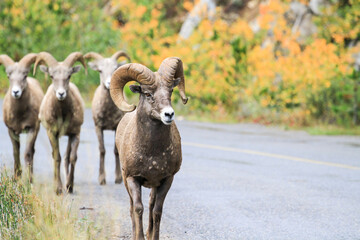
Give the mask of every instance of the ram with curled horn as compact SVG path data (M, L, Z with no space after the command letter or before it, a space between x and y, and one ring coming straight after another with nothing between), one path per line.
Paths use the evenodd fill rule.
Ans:
M59 147L59 138L64 135L68 137L68 143L65 155L64 161L66 176L66 189L69 193L73 192L75 166L77 159L77 149L79 144L80 132L84 117L84 103L78 89L74 84L70 82L71 75L79 71L81 66L72 66L78 61L83 65L86 71L86 65L83 56L80 52L71 53L63 62L58 62L50 53L44 52L40 52L37 57L34 68L34 73L38 64L45 64L48 66L40 65L40 70L49 75L53 83L48 88L43 101L40 107L40 112L39 117L47 132L52 149L52 155L54 163L54 176L56 183L55 189L57 194L62 194L62 183L60 173L60 169L61 157Z
M3 114L4 122L7 126L9 135L13 146L14 166L14 171L16 179L21 175L20 150L20 133L25 132L27 133L27 141L25 152L25 161L28 172L30 182L32 181L33 169L33 158L35 150L35 143L40 126L40 122L38 116L41 102L44 96L43 92L40 85L37 80L28 76L31 66L34 62L38 54L31 53L24 56L19 62L14 62L8 55L0 55L0 64L4 64L10 84L10 86L4 98L3 105Z
M84 59L93 59L93 61L88 63L89 67L94 70L99 72L100 78L100 83L95 92L92 102L92 112L99 144L100 159L99 176L99 181L100 185L106 184L106 177L104 164L105 158L105 148L103 131L108 130L115 131L118 124L124 114L124 112L117 108L113 102L110 95L109 88L112 74L117 68L126 63L127 62L118 62L119 57L125 57L130 62L130 57L123 51L118 51L108 58L105 58L101 55L94 52L90 52L84 55ZM115 183L120 184L122 181L120 166L119 154L116 147L114 145L115 163Z
M111 96L117 106L123 111L127 112L118 125L116 132L116 145L120 154L123 180L130 197L130 209L133 226L133 239L144 239L142 221L143 205L141 199L141 186L151 188L149 208L149 226L147 232L147 239L159 239L160 222L164 200L173 180L175 174L179 171L182 160L181 145L181 138L175 123L175 114L171 104L171 96L174 88L178 86L182 101L186 105L187 99L185 92L185 82L182 61L178 58L172 57L164 60L156 73L141 64L132 63L122 66L114 72L110 86ZM124 98L123 89L128 81L136 81L140 85L130 85L131 92L140 94L139 104L134 112L135 106L127 103Z

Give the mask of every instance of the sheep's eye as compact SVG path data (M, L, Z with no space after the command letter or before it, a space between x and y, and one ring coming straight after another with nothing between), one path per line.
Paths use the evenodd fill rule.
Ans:
M97 72L102 73L102 71L100 70Z
M50 78L53 79L53 75L50 75Z

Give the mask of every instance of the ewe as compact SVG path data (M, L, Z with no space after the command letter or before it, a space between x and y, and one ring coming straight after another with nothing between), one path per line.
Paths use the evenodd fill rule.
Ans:
M123 62L118 63L117 60L122 56L127 58L129 62L131 61L129 56L123 51L118 51L109 58L105 58L99 54L94 52L90 52L84 55L84 59L92 59L96 60L88 63L89 67L100 73L100 84L95 92L92 103L92 112L99 144L100 159L99 180L100 185L106 184L106 177L104 165L105 156L105 152L103 132L105 130L110 130L115 131L118 124L124 114L113 102L110 96L109 89L112 73L119 67L125 63ZM114 146L115 162L115 183L121 183L122 179L120 169L120 164L119 155L116 146Z
M71 53L63 62L59 62L50 54L46 52L39 53L34 66L34 74L38 64L45 63L48 67L40 65L40 70L50 75L53 83L48 88L40 107L40 112L39 117L47 132L52 148L52 154L54 162L54 176L56 183L56 194L62 194L62 185L60 173L60 168L61 158L59 148L59 138L64 135L68 136L68 143L65 158L65 170L67 178L66 184L66 188L69 193L73 192L74 171L77 158L77 149L79 144L80 130L83 122L84 108L84 104L78 89L70 80L71 75L79 71L81 66L72 67L76 61L80 61L86 70L86 65L81 53L77 52ZM69 173L69 164L71 167Z
M137 81L140 85L131 85L130 89L134 92L140 94L140 100L136 111L125 114L118 126L116 132L116 145L120 153L123 180L130 197L130 210L132 221L134 239L144 239L142 220L143 208L141 197L141 186L151 188L149 208L149 225L147 233L147 239L159 239L160 222L164 200L173 180L175 174L179 169L182 161L181 144L181 139L174 121L174 111L171 105L171 96L174 87L178 85L181 98L185 105L187 101L185 93L185 82L182 61L178 58L172 57L164 60L158 71L154 73L146 67L140 64L133 63L122 66L114 72L110 85L111 96L115 103L122 111L129 112L135 109L135 105L130 105L124 100L123 89L126 83L130 81Z
M10 86L4 98L3 107L3 113L4 121L7 127L13 145L14 165L15 178L21 176L21 166L19 154L20 152L20 141L19 134L23 132L28 132L25 154L25 160L29 173L30 182L32 181L33 165L33 156L35 151L34 147L40 125L38 117L40 105L43 98L44 94L37 80L27 76L29 72L31 64L35 61L37 54L31 53L25 56L18 62L14 62L11 58L6 55L0 55L0 63L5 66L7 75L10 82Z

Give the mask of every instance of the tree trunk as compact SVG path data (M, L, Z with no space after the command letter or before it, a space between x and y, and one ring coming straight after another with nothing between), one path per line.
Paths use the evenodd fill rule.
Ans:
M215 15L216 5L215 0L202 0L197 4L196 4L192 10L188 15L182 26L179 34L180 38L184 39L188 39L191 35L194 30L199 24L203 18L207 17L211 20L213 20Z

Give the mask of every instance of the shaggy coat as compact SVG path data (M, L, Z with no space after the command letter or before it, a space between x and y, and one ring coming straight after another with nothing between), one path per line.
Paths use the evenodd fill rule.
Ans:
M108 58L105 58L99 54L94 52L90 52L84 55L84 59L94 59L94 61L88 63L89 67L99 72L100 80L100 84L95 91L92 103L92 113L99 144L100 161L99 172L99 178L98 178L100 185L106 184L106 174L104 165L105 159L105 151L103 131L108 130L115 131L119 122L124 115L124 112L119 109L114 103L110 96L109 87L112 74L117 68L126 62L117 62L119 57L126 57L128 61L131 61L129 56L124 51L118 51ZM114 146L115 164L115 183L120 184L122 180L120 168L120 163L119 154L116 146Z
M9 135L13 146L14 166L14 173L16 178L20 177L22 173L20 159L20 133L27 132L27 137L25 153L25 161L28 172L30 182L32 181L33 169L33 158L35 151L35 143L40 126L40 122L38 116L41 102L44 96L43 92L40 85L36 79L27 76L31 65L35 61L37 54L31 53L25 56L18 62L13 62L11 58L6 55L0 55L0 64L4 64L10 82L10 86L5 95L3 103L3 116L5 125L7 126Z
M52 155L54 163L54 178L56 182L55 190L57 194L62 194L62 183L60 173L60 168L61 158L59 146L59 138L62 136L68 136L68 143L64 161L66 176L66 189L69 193L73 192L75 166L77 159L77 151L80 140L80 132L84 117L84 103L78 89L74 84L70 82L71 75L79 71L81 66L71 67L78 60L86 67L84 60L81 53L77 52L70 54L63 62L59 62L50 54L46 52L40 52L35 63L34 71L36 70L36 66L41 63L46 63L48 67L41 65L40 70L50 75L53 83L48 88L43 101L40 107L39 117L47 132L52 149Z
M111 80L110 93L116 105L123 111L134 111L124 116L117 127L116 136L116 145L120 153L123 179L130 198L130 211L133 228L133 239L144 239L143 226L142 222L143 206L141 198L141 186L151 188L149 207L149 226L147 232L147 239L159 240L160 224L164 200L171 186L174 176L179 170L182 162L181 139L174 120L175 113L171 105L171 97L174 87L178 86L180 95L184 104L188 101L185 94L185 82L181 60L177 58L167 58L162 63L158 71L154 73L143 65L134 63L125 65L116 70ZM125 100L123 93L124 85L130 81L136 81L141 85L131 85L130 90L141 95L136 111L134 105L129 105Z

